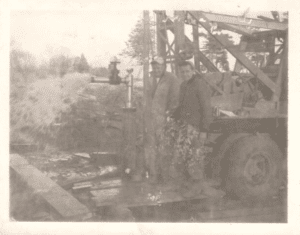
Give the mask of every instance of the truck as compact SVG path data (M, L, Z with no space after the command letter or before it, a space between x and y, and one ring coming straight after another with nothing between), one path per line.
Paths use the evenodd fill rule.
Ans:
M287 181L287 112L288 92L287 88L288 78L288 20L279 17L283 13L271 12L273 19L259 14L256 18L248 18L244 16L238 16L199 11L175 11L174 18L168 17L164 11L156 11L157 27L157 36L158 54L164 57L175 73L178 73L177 63L181 60L193 60L197 73L202 73L204 79L210 87L212 92L212 99L211 104L214 111L214 120L210 127L207 143L213 149L207 158L207 176L221 180L225 191L241 199L261 200L274 196ZM212 38L236 60L233 71L221 71L207 57L200 49L199 37L203 36L203 31ZM235 44L226 37L222 37L222 32L233 32L240 37L239 43ZM185 34L185 25L192 26L193 41ZM173 42L169 39L168 34L173 34ZM206 72L201 72L203 67Z

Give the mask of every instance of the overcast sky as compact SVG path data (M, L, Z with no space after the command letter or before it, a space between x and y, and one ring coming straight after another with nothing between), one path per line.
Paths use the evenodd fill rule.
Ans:
M70 56L79 56L83 52L89 63L94 66L107 66L111 57L119 54L125 47L125 43L128 39L131 31L134 27L138 19L142 17L142 9L138 9L138 3L130 5L125 5L123 9L121 4L116 8L102 6L99 2L92 1L85 5L85 10L74 9L66 3L60 6L59 1L55 1L54 7L52 9L47 5L38 4L39 9L35 9L34 0L26 2L32 2L29 9L17 8L10 12L10 33L11 37L15 42L15 46L19 47L35 55L38 61L48 60L52 56L56 54L66 54ZM207 1L201 5L201 10L207 11L210 10L214 12L227 11L233 12L240 14L248 8L246 4L236 3L229 0L222 8ZM167 11L168 15L173 13L173 11ZM153 10L150 10L150 14L154 15ZM252 6L251 10L256 10Z
M99 65L106 66L112 56L117 55L126 47L125 43L128 39L131 31L134 27L138 19L142 18L142 10L90 11L40 11L11 11L11 37L15 42L15 46L34 54L38 61L47 60L52 56L56 54L65 54L71 56L78 56L83 52L89 63L94 66ZM167 11L167 15L172 16L174 11ZM149 13L154 16L153 10Z
M142 11L116 11L112 12L90 11L89 12L83 11L15 11L11 13L11 38L16 41L16 45L25 50L30 52L40 59L46 59L55 54L61 53L69 55L79 55L83 52L90 64L97 65L106 65L111 57L121 52L125 47L125 43L128 39L129 34L134 27L137 21L142 15Z

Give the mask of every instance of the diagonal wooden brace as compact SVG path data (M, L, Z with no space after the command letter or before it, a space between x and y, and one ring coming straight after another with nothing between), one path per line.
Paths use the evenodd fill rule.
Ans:
M221 44L246 68L256 77L261 81L274 93L275 93L276 89L276 84L264 73L257 67L240 51L227 39L219 36L211 32L211 24L208 18L201 12L197 12L198 16L203 20L200 21L194 16L192 12L188 12L189 16L191 17L199 24Z

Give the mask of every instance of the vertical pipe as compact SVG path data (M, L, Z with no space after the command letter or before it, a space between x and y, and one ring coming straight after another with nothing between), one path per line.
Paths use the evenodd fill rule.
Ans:
M123 153L124 157L123 162L123 173L126 171L124 170L128 168L131 170L135 172L137 169L137 160L139 156L137 156L136 142L137 138L136 117L136 109L137 108L133 107L132 101L133 87L133 75L128 73L129 79L130 80L126 82L127 90L127 98L126 105L123 109L123 139L124 143L123 148Z
M123 125L124 137L123 135L124 143L123 150L122 154L124 155L123 164L123 171L128 168L131 170L136 171L137 167L137 158L140 156L137 156L136 143L136 108L132 107L126 107L124 108L123 109Z
M133 86L133 76L131 73L130 78L127 84L126 83L127 87L127 103L126 107L128 108L132 108L132 102Z

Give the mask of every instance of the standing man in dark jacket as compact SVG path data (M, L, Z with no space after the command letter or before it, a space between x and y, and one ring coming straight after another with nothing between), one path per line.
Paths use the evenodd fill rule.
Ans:
M199 182L204 179L204 145L212 118L211 98L210 89L202 77L194 73L194 66L191 62L185 61L179 64L179 69L180 75L183 81L180 87L179 105L175 113L176 119L179 119L179 125L175 147L175 152L173 162L174 167L173 176L183 178L187 177L190 181Z
M212 118L211 96L209 87L201 76L194 73L194 66L191 62L185 61L179 64L179 69L181 77L183 81L180 87L179 109L178 111L181 119L185 121L197 129L201 132L200 139L206 138L206 134L209 128Z

